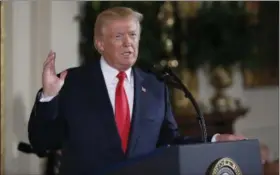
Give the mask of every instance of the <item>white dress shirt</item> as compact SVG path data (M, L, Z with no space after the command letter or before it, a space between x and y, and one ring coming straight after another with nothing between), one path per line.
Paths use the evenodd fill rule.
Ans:
M119 80L117 77L119 71L116 69L107 64L107 63L103 57L102 57L100 62L101 66L101 68L105 82L108 92L109 96L113 109L114 112L115 110L115 98L116 88ZM127 77L124 82L124 86L128 101L130 113L130 117L132 117L133 106L134 96L134 79L133 75L132 70L130 67L129 69L125 71Z
M101 64L101 71L102 71L105 82L108 92L109 96L113 109L114 112L115 110L115 97L116 87L119 80L117 77L117 76L119 72L118 70L112 67L107 63L103 57L101 57L100 66ZM132 69L131 68L126 71L125 72L127 76L127 77L124 82L124 86L125 90L128 100L130 112L130 117L132 117L133 106L134 96L134 79L132 71ZM42 93L41 99L40 97L40 102L47 102L51 101L54 97L44 97ZM215 142L216 140L216 136L220 134L216 134L212 137L211 142Z

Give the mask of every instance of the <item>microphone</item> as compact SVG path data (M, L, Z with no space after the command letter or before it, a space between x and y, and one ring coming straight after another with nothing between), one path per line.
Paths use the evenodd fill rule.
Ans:
M18 145L18 150L24 153L31 154L29 153L34 153L32 148L31 145L23 142L20 142Z
M178 89L183 91L186 98L188 98L191 102L197 114L196 120L197 119L200 126L201 132L201 137L203 142L206 143L207 143L207 131L205 122L204 117L196 101L191 93L187 88L182 82L179 78L171 69L169 66L164 66L157 64L152 65L154 66L143 66L145 71L146 70L154 74L159 80L163 81L174 88Z
M22 152L28 154L36 154L36 152L34 150L30 144L24 142L20 142L18 145L17 149ZM48 153L46 152L39 152L41 153L37 153L38 156L41 157L47 157Z
M173 87L181 90L181 86L171 78L167 72L165 70L167 67L160 64L150 64L145 62L142 62L138 63L138 66L142 71L154 74L159 80L167 82L165 83L170 85L174 86Z

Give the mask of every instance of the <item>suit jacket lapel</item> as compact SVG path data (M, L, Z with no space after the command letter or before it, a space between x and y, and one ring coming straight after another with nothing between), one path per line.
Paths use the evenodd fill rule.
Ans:
M134 149L138 139L138 128L137 128L141 115L141 111L142 111L141 107L143 102L142 97L143 89L143 80L144 80L141 74L140 75L140 71L138 68L134 68L133 70L134 78L134 101L133 114L131 124L131 128L130 132L129 143L128 147L127 156L132 153Z

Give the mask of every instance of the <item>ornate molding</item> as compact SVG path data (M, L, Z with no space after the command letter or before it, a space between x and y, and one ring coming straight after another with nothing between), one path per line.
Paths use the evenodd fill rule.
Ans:
M0 74L1 78L0 80L1 82L1 96L0 94L1 100L1 122L0 120L1 126L1 147L0 145L1 151L1 170L0 174L3 175L4 173L4 136L4 125L5 121L4 108L4 71L4 41L5 37L4 22L5 24L4 17L4 5L1 1L0 3L1 23L1 47L0 51L1 55L1 65L0 69L1 75Z

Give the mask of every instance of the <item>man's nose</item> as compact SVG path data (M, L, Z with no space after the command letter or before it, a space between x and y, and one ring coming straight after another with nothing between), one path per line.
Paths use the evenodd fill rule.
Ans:
M126 35L124 38L124 39L123 43L125 47L128 47L132 45L132 38L131 40L130 36Z

